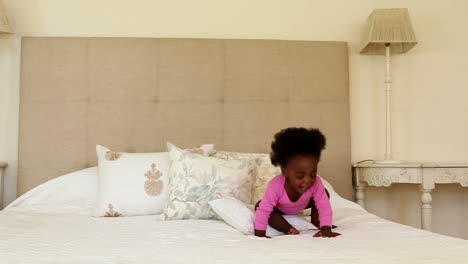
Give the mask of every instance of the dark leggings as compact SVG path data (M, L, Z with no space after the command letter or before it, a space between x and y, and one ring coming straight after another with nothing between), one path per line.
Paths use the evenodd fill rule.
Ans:
M268 224L275 229L282 232L287 234L291 227L292 227L285 219L282 215L284 215L285 214L278 209L279 208L274 207L269 219ZM304 210L310 208L311 208L311 223L318 228L320 228L320 223L318 217L318 211L315 205L315 201L311 198L308 205L307 206ZM261 201L261 200L257 202L255 206L256 211L258 207ZM325 189L328 199L330 196L328 190Z

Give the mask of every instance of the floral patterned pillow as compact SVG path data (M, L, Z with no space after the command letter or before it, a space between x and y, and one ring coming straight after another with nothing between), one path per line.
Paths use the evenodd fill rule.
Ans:
M281 169L279 167L275 167L271 162L269 154L249 153L232 152L222 151L215 151L211 156L216 158L223 159L249 159L253 161L255 165L252 170L254 181L251 192L252 194L252 199L250 204L254 204L261 200L262 198L268 183L272 178L281 173Z
M251 202L251 188L253 180L249 174L251 167L251 161L247 159L234 159L224 160L211 157L207 157L182 150L168 142L168 147L169 155L172 160L170 171L169 190L169 196L168 201L160 220L193 219L214 219L215 215L207 202L224 197L233 197L247 203Z

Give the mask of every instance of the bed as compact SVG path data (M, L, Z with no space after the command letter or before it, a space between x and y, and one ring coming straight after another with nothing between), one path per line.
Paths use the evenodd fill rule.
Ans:
M0 214L0 241L1 263L175 263L288 263L305 262L336 263L466 263L468 245L467 241L440 235L391 222L380 218L367 212L356 204L341 197L329 186L334 213L334 223L342 236L332 239L312 237L316 230L310 230L294 236L278 236L271 239L267 239L244 235L223 221L217 220L184 220L160 221L158 215L111 218L90 216L95 198L96 168L90 168L66 175L55 179L34 189L14 202Z
M52 38L32 37L22 39L20 126L18 192L21 196L0 213L0 263L142 263L151 262L174 263L285 263L305 261L319 261L323 263L466 263L468 256L468 242L393 223L374 216L352 202L349 107L348 56L346 42L193 39L87 38ZM197 219L162 221L157 214L126 217L93 217L98 186L96 144L102 144L121 151L137 153L167 151L165 145L168 140L186 148L212 142L216 149L250 153L268 153L272 135L280 129L289 126L320 127L327 137L328 144L319 167L319 173L326 180L334 213L334 223L342 236L333 239L313 238L314 230L306 230L295 236L277 236L269 240L243 234L224 221L218 219L204 220Z

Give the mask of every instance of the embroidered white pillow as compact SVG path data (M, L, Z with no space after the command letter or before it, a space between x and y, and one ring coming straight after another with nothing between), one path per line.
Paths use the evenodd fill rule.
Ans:
M210 206L217 215L227 223L242 233L248 235L253 235L254 231L255 213L242 202L233 198L221 198L209 202ZM300 232L309 230L316 229L303 215L284 215L285 220L289 222L293 226ZM267 225L266 236L276 236L283 235L285 234Z
M143 215L158 214L162 213L167 201L169 177L169 169L171 161L167 152L153 153L136 153L114 152L103 146L97 145L96 148L98 160L98 174L97 197L96 206L94 212L94 216L106 216L110 217ZM213 145L208 144L196 149L190 150L208 154L213 149Z
M249 203L251 199L251 188L253 180L248 172L251 166L250 160L243 159L239 160L235 159L230 160L226 160L207 157L181 150L173 144L168 143L169 154L172 161L170 172L169 196L167 205L162 215L160 220L190 219L213 219L215 216L208 203L209 201L223 197L234 197L243 201Z

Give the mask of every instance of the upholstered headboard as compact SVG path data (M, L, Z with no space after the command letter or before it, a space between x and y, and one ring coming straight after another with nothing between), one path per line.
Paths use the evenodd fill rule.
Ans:
M345 42L328 42L261 40L123 38L57 38L29 37L22 40L18 194L23 193L39 184L68 172L96 165L95 144L101 144L118 151L137 152L165 151L165 144L167 140L183 147L195 146L204 143L214 143L217 150L268 153L274 133L288 126L319 127L329 139L318 172L333 184L338 192L349 199L352 195L350 146L349 91L347 46Z

